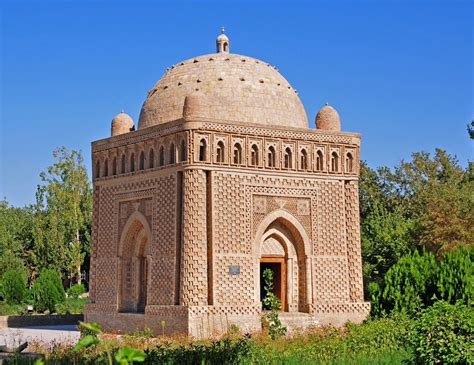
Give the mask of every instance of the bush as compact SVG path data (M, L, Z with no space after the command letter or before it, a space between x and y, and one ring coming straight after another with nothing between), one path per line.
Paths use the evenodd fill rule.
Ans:
M385 277L383 293L382 295L383 305L387 311L403 312L414 314L421 309L426 307L432 304L437 287L436 282L438 265L434 256L430 253L416 253L401 258L399 262L390 268Z
M474 300L474 248L461 248L444 256L440 265L437 283L438 290L440 299L450 302L451 304L455 304L457 301L461 301L466 304L473 304Z
M389 269L381 286L374 282L367 285L372 304L372 316L383 316L395 312L404 312L415 316L419 310L430 306L438 300L444 300L453 304L459 301L471 306L474 301L474 249L461 248L444 256L439 263L431 253L416 253L404 257L396 264Z
M416 363L421 364L470 364L474 363L474 309L461 303L453 305L446 302L440 301L423 311L420 317L415 323L410 336Z
M56 304L55 308L57 313L60 314L80 314L84 313L84 308L87 303L89 303L89 298L66 298L64 302Z
M68 289L67 292L68 297L73 298L78 298L78 297L86 292L86 290L83 284L75 284Z
M25 299L27 294L27 286L26 288L27 281L26 277L23 272L14 269L10 269L3 274L0 285L1 285L1 289L4 300L9 304L18 304L22 303Z
M32 288L32 293L33 303L36 310L42 312L47 310L51 313L55 311L56 304L63 303L65 299L65 292L62 284L60 275L56 271L50 270L46 270L41 273L39 277L35 282Z

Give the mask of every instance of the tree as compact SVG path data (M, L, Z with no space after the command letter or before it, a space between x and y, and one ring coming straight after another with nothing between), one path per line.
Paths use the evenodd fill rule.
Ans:
M9 206L8 202L4 200L0 202L0 278L8 269L15 269L26 273L26 266L30 271L34 271L34 265L32 261L34 254L32 250L33 246L33 238L32 234L33 220L33 214L31 208L16 208Z
M52 152L56 162L40 175L42 184L38 186L36 196L34 237L39 269L50 268L66 274L77 282L81 283L81 266L90 250L90 234L92 214L92 193L86 170L81 153L73 150L69 152L64 146Z

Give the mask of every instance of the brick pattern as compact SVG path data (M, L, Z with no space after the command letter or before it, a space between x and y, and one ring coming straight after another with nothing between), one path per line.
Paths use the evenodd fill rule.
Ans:
M218 255L232 253L238 253L247 255L251 253L251 244L248 238L247 232L248 223L247 216L241 213L246 212L245 180L241 175L229 173L214 173L213 178L213 203L214 217L213 226L214 232L219 233L214 235L214 253Z
M332 303L349 302L349 290L347 261L345 257L334 257L315 257L313 260L313 270L315 279L313 286L313 296L315 299L315 303Z
M200 170L188 170L184 172L184 215L183 224L184 228L182 266L181 273L182 281L181 303L184 305L207 305L207 235L206 212L206 177L204 172Z
M237 306L244 305L250 305L254 303L254 297L252 288L254 287L254 281L255 259L248 257L225 255L227 256L220 256L216 263L215 275L217 277L214 295L214 301L215 305L222 305L229 306L233 305ZM228 272L231 265L238 265L240 268L240 275L232 275Z
M317 255L333 255L346 256L345 231L344 201L343 184L339 181L324 181L319 184L320 189L318 209L316 210L318 227L317 232L317 243L314 254Z
M346 217L347 251L348 268L350 291L350 299L354 302L363 302L363 296L362 260L361 255L360 230L359 197L358 184L355 182L345 182Z

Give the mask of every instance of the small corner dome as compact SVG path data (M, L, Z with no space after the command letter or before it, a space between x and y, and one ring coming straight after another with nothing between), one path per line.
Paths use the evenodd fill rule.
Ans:
M327 104L321 108L317 114L316 119L316 128L322 130L341 131L341 124L340 117L336 109Z
M129 115L122 111L113 118L111 125L111 135L114 136L130 132L130 131L134 130L134 124L133 120Z

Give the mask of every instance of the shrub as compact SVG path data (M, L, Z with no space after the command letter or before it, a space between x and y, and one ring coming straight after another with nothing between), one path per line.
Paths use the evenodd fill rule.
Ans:
M421 315L414 325L410 336L416 363L423 364L470 364L474 363L474 309L461 303L453 305L446 302L440 301L423 311Z
M434 256L430 253L421 253L416 252L411 255L406 256L400 259L399 262L390 268L385 277L382 294L378 296L379 303L377 304L382 311L389 313L393 311L398 312L404 312L410 314L414 314L421 309L432 304L434 300L437 289L436 285L438 265Z
M64 302L60 303L57 304L55 308L57 313L60 314L80 314L84 313L84 308L87 303L89 303L89 298L66 298Z
M27 293L26 283L27 281L26 277L23 272L15 269L10 269L3 274L0 285L1 285L1 289L4 300L9 304L20 304L25 300Z
M270 337L274 340L277 338L285 335L287 330L282 324L278 316L278 312L281 308L281 303L279 299L273 292L274 282L273 271L270 269L265 269L263 273L264 281L264 289L266 294L263 300L264 307L270 311L266 314L264 319L268 324L268 329Z
M447 301L453 304L460 300L461 301L466 304L473 304L474 300L474 248L461 248L445 255L440 265L437 283L437 286L440 299Z
M50 270L46 270L41 273L39 277L35 282L32 288L32 293L33 303L36 310L41 312L47 310L52 313L55 309L56 304L64 302L65 298L65 292L62 284L60 275L56 271Z
M75 284L68 289L67 292L68 297L77 299L78 297L86 292L86 290L83 284Z

